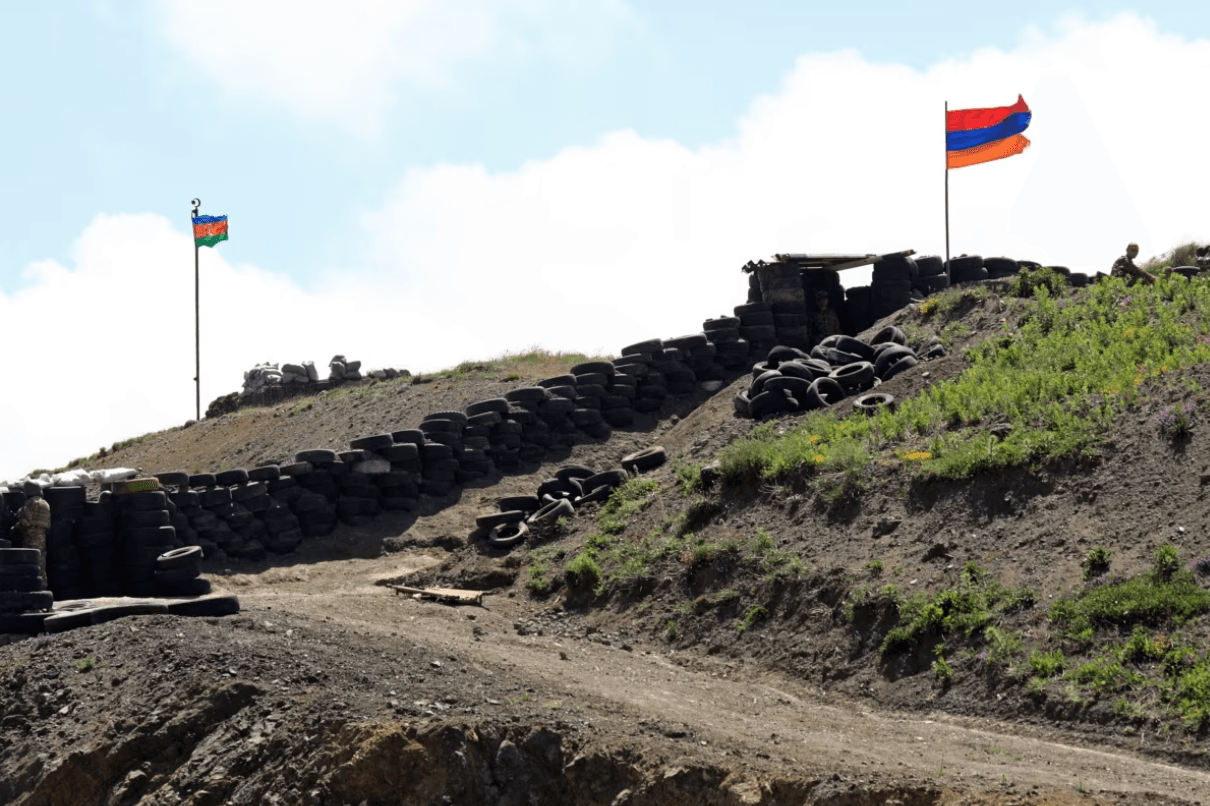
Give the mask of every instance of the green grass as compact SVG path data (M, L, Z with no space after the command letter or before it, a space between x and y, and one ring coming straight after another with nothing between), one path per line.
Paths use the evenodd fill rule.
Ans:
M1030 668L1038 678L1049 678L1058 675L1066 665L1066 660L1061 649L1045 652L1035 648L1030 654L1028 662Z
M768 617L768 610L762 606L758 606L750 609L742 620L736 620L735 624L737 632L743 633L750 629L758 620L762 620Z
M625 530L629 518L646 507L659 488L659 484L652 480L635 478L628 481L615 489L602 507L598 516L598 527L603 534L616 535Z
M550 587L548 576L552 562L563 558L567 554L564 549L552 546L548 546L530 551L531 564L527 586L535 593L540 594L546 593Z
M527 376L543 375L554 376L566 373L571 366L594 360L607 360L608 356L590 356L578 353L563 353L551 352L538 347L531 347L524 351L515 353L506 352L492 359L462 362L454 367L409 379L407 383L422 383L433 379L451 380L457 383L478 375L487 374L502 376L507 381L515 381Z
M1141 264L1141 268L1153 273L1158 272L1171 267L1196 265L1196 250L1205 244L1193 241L1180 244L1166 252L1152 258Z
M684 496L688 498L702 487L701 466L687 463L677 460L674 464L674 470L677 476L679 489Z
M1166 544L1157 551L1155 563L1151 569L1133 577L1114 577L1097 580L1080 590L1067 594L1055 601L1050 610L1050 618L1061 629L1063 637L1081 644L1091 644L1098 629L1133 627L1137 625L1182 625L1194 616L1210 611L1210 593L1200 587L1192 571L1180 568L1175 549Z
M1163 376L1210 360L1210 282L1174 276L1147 287L1128 288L1117 278L1101 282L1059 301L1043 285L1034 290L1035 298L1015 301L1022 325L986 339L965 353L969 369L906 400L895 410L841 418L828 409L809 413L788 429L785 421L763 424L719 453L724 475L732 482L745 477L772 480L794 477L851 478L877 464L944 478L963 478L982 470L1034 464L1042 460L1096 455L1120 413L1137 404L1145 392ZM1003 440L988 433L981 425L990 418L1013 425Z
M917 594L899 606L900 623L889 631L880 648L882 656L915 648L921 642L932 637L944 637L957 633L964 633L967 638L981 642L987 642L986 630L1002 615L1033 606L1037 595L1028 588L1009 588L987 578L985 571L972 562L965 565L958 588L943 590L933 595Z

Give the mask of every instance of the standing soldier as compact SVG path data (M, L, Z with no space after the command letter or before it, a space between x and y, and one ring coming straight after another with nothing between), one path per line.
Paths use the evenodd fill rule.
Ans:
M811 315L812 331L812 344L817 344L829 336L841 334L842 330L838 316L829 306L828 292L820 289L816 294L817 310Z
M17 520L13 528L13 534L17 543L16 547L37 549L40 553L39 557L40 575L43 586L47 584L46 569L46 537L51 525L51 512L49 504L42 497L33 497L28 499L18 512Z

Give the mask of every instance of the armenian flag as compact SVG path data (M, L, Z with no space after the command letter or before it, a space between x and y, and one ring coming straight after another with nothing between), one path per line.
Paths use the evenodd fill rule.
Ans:
M200 215L192 218L196 246L203 246L214 247L218 242L228 240L228 219L226 215L220 216Z
M1005 107L958 110L948 111L946 117L947 168L952 169L996 160L1022 153L1031 143L1021 133L1027 129L1033 114L1020 94L1016 103Z

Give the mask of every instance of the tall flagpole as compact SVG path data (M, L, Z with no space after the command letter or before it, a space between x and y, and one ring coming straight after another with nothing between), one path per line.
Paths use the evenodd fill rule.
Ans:
M196 237L194 237L195 245L195 345L196 373L195 377L196 389L196 420L200 423L201 419L200 412L200 307L199 256L200 248L197 243ZM194 236L193 219L199 215L200 199L196 198L191 201L193 208L191 218L190 235Z
M949 272L950 250L948 207L948 145L946 145L945 184L945 214L946 236L946 267L947 273ZM946 126L944 131L948 133L948 101L945 101L945 118Z

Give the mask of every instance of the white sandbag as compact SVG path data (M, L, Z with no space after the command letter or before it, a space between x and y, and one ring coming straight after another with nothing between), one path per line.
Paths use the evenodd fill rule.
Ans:
M75 469L56 474L52 478L52 484L57 487L76 486L85 486L91 481L91 477L88 471L80 469Z
M108 483L133 479L138 477L138 473L136 469L122 468L113 468L109 469L100 469L91 471L90 476L93 481L99 483Z

